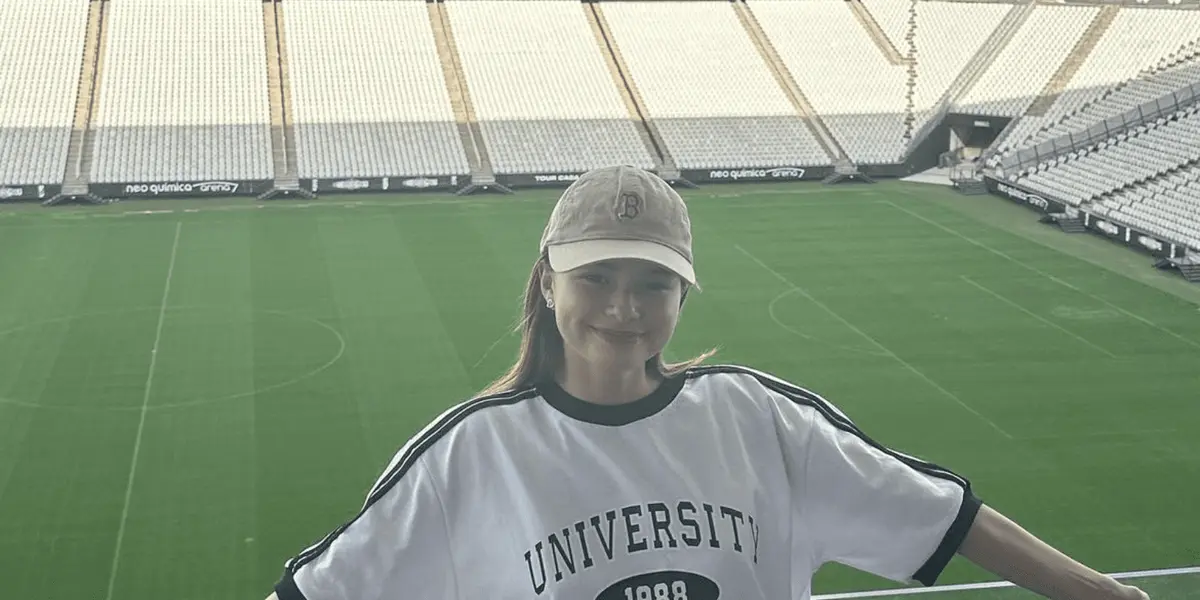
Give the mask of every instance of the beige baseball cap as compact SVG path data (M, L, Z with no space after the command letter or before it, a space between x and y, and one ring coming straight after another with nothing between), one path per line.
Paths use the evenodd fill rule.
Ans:
M681 196L657 175L636 167L619 165L598 168L583 174L564 191L552 212L540 242L540 250L548 254L551 268L559 272L568 271L599 261L622 258L639 259L656 263L676 273L695 287L697 282L693 264L692 237L688 210Z

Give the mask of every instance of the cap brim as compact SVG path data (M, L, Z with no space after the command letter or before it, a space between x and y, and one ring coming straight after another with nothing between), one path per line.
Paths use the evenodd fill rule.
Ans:
M632 240L590 240L550 246L547 251L551 268L559 272L570 271L586 265L605 260L624 259L640 259L658 264L676 273L694 286L697 285L694 269L682 255L667 246L652 242Z

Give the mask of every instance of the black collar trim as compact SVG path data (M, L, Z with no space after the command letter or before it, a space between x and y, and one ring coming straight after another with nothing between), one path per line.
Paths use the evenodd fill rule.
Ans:
M537 387L538 391L551 406L571 418L598 425L613 426L626 425L654 415L668 407L682 389L688 378L685 374L681 374L675 377L665 380L650 394L634 401L617 405L604 405L582 400L566 392L553 379L539 383Z

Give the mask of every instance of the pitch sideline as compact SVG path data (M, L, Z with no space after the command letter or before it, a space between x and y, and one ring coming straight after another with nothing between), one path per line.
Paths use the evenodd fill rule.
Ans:
M888 597L917 594L959 591L968 591L988 589L1016 587L1012 583L1005 581L966 584L944 585L919 588L904 588L892 590L880 590L820 595L813 595L811 600L847 600L878 597ZM1116 579L1144 578L1194 574L1200 573L1200 566L1187 567L1113 573L1107 574Z

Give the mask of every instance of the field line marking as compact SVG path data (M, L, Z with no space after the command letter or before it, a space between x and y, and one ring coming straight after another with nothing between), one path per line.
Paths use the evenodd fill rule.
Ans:
M879 590L858 592L817 595L812 596L812 600L845 600L876 597L887 597L918 594L1017 587L1009 581L992 582L935 586L919 588L903 588L892 590ZM1190 567L1112 573L1107 575L1115 579L1147 578L1183 575L1200 573L1200 566Z
M1041 275L1072 290L1090 297L1132 318L1161 331L1193 347L1200 348L1200 342L1192 340L1121 307L1114 304L1090 292L1081 289L1059 278L1037 268L973 238L920 214L900 206L891 201L881 202L913 217L923 221L972 244L1008 260L1033 272Z
M826 305L815 298L802 288L789 280L741 246L735 243L734 247L784 283L865 339L869 341L889 357L893 359L943 394L986 423L1007 439L1012 440L1013 436L1001 428L992 421L967 404L959 397L942 386L889 349L873 337L851 323Z
M890 357L887 354L876 350L871 350L835 344L805 333L783 322L775 313L775 307L779 301L790 296L796 292L796 289L790 289L784 291L768 303L767 309L768 315L775 324L784 330L806 340L832 348L872 356Z
M175 265L182 225L180 220L176 225L164 289L160 306L155 336L152 347L149 367L131 461L120 522L118 530L110 576L107 589L106 600L112 600L129 510L138 459L144 430L155 369L173 273Z
M1102 347L1066 329L1060 325L1049 320L1029 310L1012 300L964 275L959 275L962 279L971 285L1034 318L1041 322L1046 324L1103 353L1111 358L1118 358L1118 357Z

